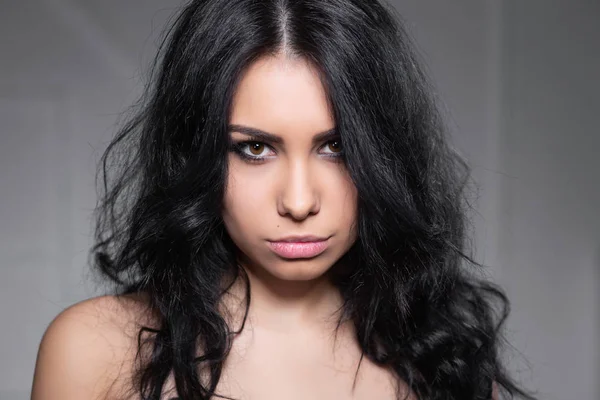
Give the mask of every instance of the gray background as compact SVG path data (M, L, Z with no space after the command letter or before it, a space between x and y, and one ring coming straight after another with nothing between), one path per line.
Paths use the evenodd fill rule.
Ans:
M600 79L600 3L596 0L471 0L451 1L397 0L393 2L405 18L439 90L456 145L470 161L480 189L474 221L477 259L491 266L489 274L505 287L514 307L508 323L508 336L515 349L507 357L512 371L528 387L539 391L541 399L600 399L600 365L598 288L600 281L600 188L598 184L600 136L598 130ZM157 35L179 0L0 0L0 278L0 399L28 399L37 348L45 327L64 307L97 293L86 267L91 228L90 214L95 202L94 165L112 134L118 114L139 95L142 75L155 49Z

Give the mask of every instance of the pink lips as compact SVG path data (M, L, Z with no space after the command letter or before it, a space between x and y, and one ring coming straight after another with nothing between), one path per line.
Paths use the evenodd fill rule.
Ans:
M318 255L325 251L328 246L328 240L319 238L309 237L298 237L296 238L288 238L284 240L276 241L268 241L270 247L275 253L284 258L294 259L295 258L310 258Z

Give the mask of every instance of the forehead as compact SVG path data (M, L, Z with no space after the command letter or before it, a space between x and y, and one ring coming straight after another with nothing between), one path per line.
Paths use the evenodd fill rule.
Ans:
M305 135L316 132L322 132L334 126L334 121L330 109L326 92L320 80L317 70L308 63L302 59L291 59L284 56L261 58L247 68L235 92L232 104L230 123L251 126L270 132L274 132L283 136L300 134Z

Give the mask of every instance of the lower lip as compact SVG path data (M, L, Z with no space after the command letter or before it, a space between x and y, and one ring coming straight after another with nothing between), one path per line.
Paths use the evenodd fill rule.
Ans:
M294 259L297 258L310 258L318 255L325 251L328 245L327 239L322 241L308 242L268 242L271 248L275 253L284 258Z

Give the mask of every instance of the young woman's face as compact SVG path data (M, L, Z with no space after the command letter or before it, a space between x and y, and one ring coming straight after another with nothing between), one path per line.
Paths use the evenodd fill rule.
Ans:
M335 130L335 122L330 112L325 92L316 72L305 61L288 59L281 57L260 59L248 68L238 87L233 100L230 121L230 135L233 145L228 157L229 174L224 202L223 218L227 231L241 252L242 261L247 268L259 269L281 280L310 280L320 277L350 248L356 239L357 192L340 157L343 149Z

